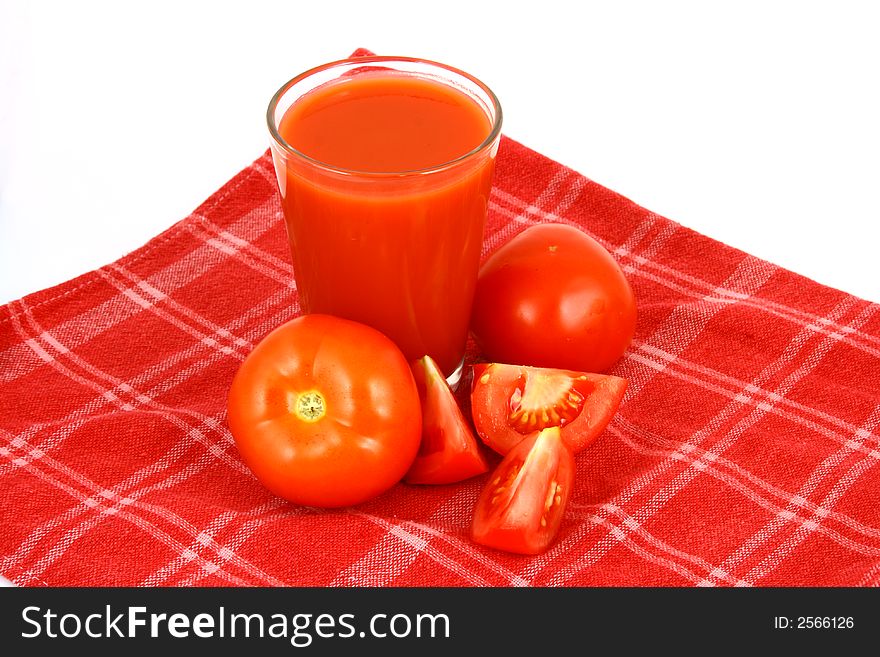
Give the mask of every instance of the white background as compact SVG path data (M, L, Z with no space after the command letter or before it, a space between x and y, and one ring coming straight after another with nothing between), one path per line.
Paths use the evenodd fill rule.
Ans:
M116 259L183 217L268 146L264 110L273 91L294 74L364 46L383 54L401 54L439 60L470 71L492 86L503 102L506 134L662 215L821 282L880 302L880 209L880 22L873 2L582 2L372 1L125 2L0 0L0 303L66 280Z
M275 89L295 74L365 46L377 52L436 59L476 74L498 93L505 113L504 133L664 216L814 279L874 301L880 301L878 185L880 181L880 31L875 2L829 2L596 2L367 1L127 2L0 0L0 304L116 260L186 215L269 145L264 110Z

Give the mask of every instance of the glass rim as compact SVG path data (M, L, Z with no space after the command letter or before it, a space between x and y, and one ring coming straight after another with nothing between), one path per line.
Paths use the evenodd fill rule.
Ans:
M479 153L490 148L499 137L502 123L502 108L496 95L487 85L474 76L460 69L435 61L419 58L396 56L373 55L369 56L340 59L311 68L295 76L282 85L273 96L268 106L266 116L270 134L274 143L286 154L302 160L325 171L350 176L388 178L431 174L444 171L472 158ZM275 117L275 111L282 97L296 84L318 73L335 68L350 65L373 64L387 64L394 62L403 62L413 64L424 64L462 77L479 87L488 97L495 112L490 132L480 144L467 152L448 161L428 167L396 171L367 171L336 166L312 157L298 150L291 145L280 135Z

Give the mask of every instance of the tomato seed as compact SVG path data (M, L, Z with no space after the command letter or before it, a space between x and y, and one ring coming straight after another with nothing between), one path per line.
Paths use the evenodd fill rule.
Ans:
M322 418L326 412L326 405L323 397L318 391L310 391L305 393L301 393L297 398L296 405L296 413L299 418L307 422L315 422Z

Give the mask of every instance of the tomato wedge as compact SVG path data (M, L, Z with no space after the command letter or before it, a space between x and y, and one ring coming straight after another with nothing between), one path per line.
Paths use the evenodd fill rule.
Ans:
M479 544L509 552L532 555L545 551L557 535L571 491L575 467L573 454L562 438L561 429L556 425L534 433L520 441L510 450L491 475L490 480L479 496L474 513L471 530L471 538Z
M411 364L413 374L418 390L422 407L422 436L419 451L413 464L403 480L411 484L444 484L457 482L488 471L488 465L480 450L480 446L458 405L454 396L436 362L427 355Z
M596 439L607 426L620 404L627 386L627 380L616 376L494 363L474 365L471 400L474 425L481 439L491 448L501 454L505 454L530 433L550 427L559 427L563 439L574 453L581 451Z

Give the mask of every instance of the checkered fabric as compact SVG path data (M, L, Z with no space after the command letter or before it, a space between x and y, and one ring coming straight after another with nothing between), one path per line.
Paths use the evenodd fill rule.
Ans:
M295 506L268 494L241 462L225 422L226 394L233 375L248 351L273 328L299 312L274 174L268 153L257 159L184 220L117 262L0 308L0 573L18 585L257 586L866 586L880 583L880 306L818 284L687 229L646 209L505 137L500 147L484 245L484 257L527 226L543 222L568 222L596 238L618 259L634 288L640 313L634 343L612 372L630 381L624 402L604 434L577 458L576 484L557 542L547 553L532 557L509 555L473 544L468 537L472 508L487 475L449 486L398 486L360 507L329 511ZM471 345L468 361L481 358Z

